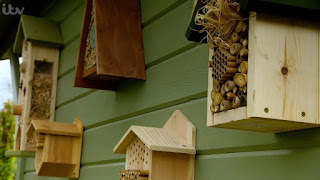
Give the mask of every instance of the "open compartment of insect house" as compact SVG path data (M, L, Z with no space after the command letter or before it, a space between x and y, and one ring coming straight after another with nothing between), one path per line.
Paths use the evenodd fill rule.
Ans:
M19 100L19 104L14 106L14 114L18 116L18 121L16 126L15 145L15 150L18 157L21 153L21 151L25 152L36 151L32 144L32 137L27 137L27 129L32 120L37 120L54 121L55 111L56 92L59 60L59 48L63 45L59 25L54 22L41 18L30 16L22 15L14 46L14 52L21 55L23 59L20 70ZM11 154L15 154L12 151ZM50 36L47 35L48 32Z
M248 14L241 11L240 5L237 1L210 0L197 11L195 18L195 24L203 26L202 32L207 33L209 49L208 96L208 113L207 126L214 127L276 133L316 127L320 127L319 116L319 55L319 33L319 22L311 20L261 13L252 12Z
M133 79L144 80L146 79L144 55L142 35L142 29L140 11L140 0L134 0L129 3L127 1L119 0L112 0L108 1L100 0L87 0L83 27L82 32L74 85L78 87L111 90L115 90L118 82L124 79Z
M27 132L29 137L32 137L32 145L36 150L35 161L35 165L36 171L38 176L63 177L70 178L77 178L79 177L81 153L82 149L83 125L80 119L76 119L73 124L67 123L56 122L39 120L33 120L30 125Z
M194 179L195 148L196 134L196 127L179 111L175 111L163 128L155 128L136 126L132 126L123 137L114 149L114 153L121 154L126 154L126 161L125 170L121 171L119 179L124 180L139 179L144 180L159 180Z

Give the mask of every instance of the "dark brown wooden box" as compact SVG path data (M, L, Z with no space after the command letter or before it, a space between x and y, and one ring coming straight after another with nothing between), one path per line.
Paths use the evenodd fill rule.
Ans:
M140 0L134 0L127 1L123 0L87 0L83 27L82 30L78 60L76 70L74 86L79 87L110 90L115 90L118 82L124 79L133 79L144 80L146 79L144 55L140 9ZM88 36L92 10L95 25L96 59L96 65L88 70L84 70L84 62L87 38Z

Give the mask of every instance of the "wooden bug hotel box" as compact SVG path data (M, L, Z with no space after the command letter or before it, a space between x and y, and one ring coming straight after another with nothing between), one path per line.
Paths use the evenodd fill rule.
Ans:
M78 178L79 176L81 155L82 148L83 128L82 120L76 119L73 124L67 123L55 122L39 120L33 120L30 125L28 129L28 134L33 140L33 145L36 150L35 165L36 171L38 176L63 177L68 178Z
M260 13L251 13L249 20L249 38L247 75L243 77L247 85L246 93L247 99L247 105L224 111L213 112L212 107L213 101L210 94L215 93L216 82L212 76L214 69L209 68L208 109L208 113L207 126L225 128L276 133L309 128L320 127L319 107L320 81L320 48L319 44L320 40L320 35L319 22L309 20L285 17ZM210 54L209 61L215 58L212 48Z
M56 92L58 75L59 57L59 48L63 46L63 41L60 32L59 24L42 18L25 15L22 14L13 49L15 54L21 54L23 61L20 68L19 100L18 104L14 106L14 114L18 116L18 122L16 126L15 146L15 150L27 152L34 151L30 137L27 137L27 129L32 120L39 120L54 121L55 113Z
M155 128L136 126L132 126L123 137L114 149L114 153L121 154L126 154L126 161L125 170L120 172L120 179L123 180L130 179L167 180L186 179L190 180L194 179L194 164L196 149L195 150L196 132L196 127L179 111L175 111L163 128Z
M134 0L129 1L121 0L87 0L84 20L76 69L74 86L79 87L99 89L110 90L115 90L118 82L124 79L133 79L146 80L144 53L142 35L142 28L140 10L140 0Z

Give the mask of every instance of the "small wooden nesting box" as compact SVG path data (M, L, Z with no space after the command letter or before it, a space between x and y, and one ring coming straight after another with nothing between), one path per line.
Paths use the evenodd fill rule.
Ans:
M142 32L142 28L140 10L140 0L134 0L129 1L121 0L87 0L84 21L83 25L76 71L74 86L79 87L99 89L110 90L115 90L118 82L124 79L133 79L144 80L146 79Z
M35 165L37 174L39 176L64 177L69 178L79 178L80 163L82 147L83 129L83 125L80 119L76 119L73 124L57 122L45 121L37 120L33 120L28 130L28 135L33 137L32 143L36 149Z
M319 53L320 49L319 43L320 37L319 22L258 13L251 13L249 21L249 45L248 68L247 106L217 113L212 113L210 107L212 103L212 99L208 98L208 116L207 126L264 132L271 132L275 133L316 127L320 126L319 112L320 76L320 57ZM208 97L209 97L214 87L212 75L212 70L209 70L209 80ZM210 60L212 60L212 50L210 50Z
M159 180L194 179L194 164L196 149L195 151L196 132L196 128L180 111L176 111L170 118L163 128L155 128L136 126L132 126L123 137L114 149L114 153L121 154L126 154L126 170L120 172L120 179L134 179L136 178L154 180Z
M58 75L59 57L59 48L63 46L63 42L60 32L59 24L46 19L26 15L22 15L21 18L13 49L15 54L21 54L23 59L20 71L19 100L19 104L14 106L14 114L19 116L17 125L16 126L16 137L15 150L20 151L34 151L31 141L31 137L27 137L27 129L32 120L47 120L54 121L55 113L56 92Z

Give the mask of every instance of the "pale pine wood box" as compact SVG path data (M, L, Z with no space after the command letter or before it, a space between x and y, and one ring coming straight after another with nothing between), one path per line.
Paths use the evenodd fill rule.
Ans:
M208 113L207 126L225 128L275 133L315 127L320 127L319 118L319 87L320 83L319 72L320 46L319 48L320 37L319 22L278 16L265 14L258 14L253 12L250 14L249 27L248 86L247 99L248 101L247 106L215 114L211 113L210 108L212 102L210 95L213 84L212 73L209 68L208 101ZM289 73L285 74L282 73L282 68L287 68ZM212 56L212 51L209 55Z

